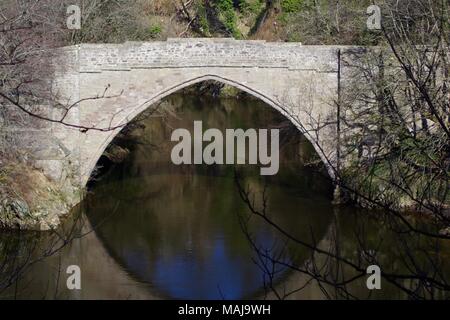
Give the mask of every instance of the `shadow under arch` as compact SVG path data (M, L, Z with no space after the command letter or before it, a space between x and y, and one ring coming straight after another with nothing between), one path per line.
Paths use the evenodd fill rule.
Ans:
M98 161L108 146L119 132L129 123L140 114L153 105L172 94L183 89L196 84L207 81L215 81L232 86L257 98L264 102L279 112L291 122L306 138L311 144L323 163L332 181L334 181L336 176L335 168L331 165L331 160L325 154L319 144L304 127L302 123L289 112L287 107L273 98L259 91L254 89L247 85L231 79L217 75L211 74L206 74L179 83L161 91L137 107L132 112L121 118L118 122L124 125L116 129L111 131L89 163L88 168L88 173L83 180L83 186L86 186L93 172Z

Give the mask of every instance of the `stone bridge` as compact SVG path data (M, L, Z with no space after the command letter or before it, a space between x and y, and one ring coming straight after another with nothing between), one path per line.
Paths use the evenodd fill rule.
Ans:
M337 163L337 104L340 75L339 53L342 47L324 46L304 46L298 43L270 43L262 41L241 41L230 39L169 39L164 42L129 42L122 44L85 44L62 48L57 60L54 81L54 93L64 105L80 102L69 111L65 121L83 126L104 129L113 127L113 130L84 130L53 124L48 134L58 141L60 151L37 158L37 164L49 175L56 179L65 179L69 168L78 177L81 187L85 186L104 150L123 126L139 114L163 98L185 87L207 80L214 80L233 86L258 98L282 113L309 139L326 166L331 177L335 177L334 167ZM56 118L60 115L52 114Z

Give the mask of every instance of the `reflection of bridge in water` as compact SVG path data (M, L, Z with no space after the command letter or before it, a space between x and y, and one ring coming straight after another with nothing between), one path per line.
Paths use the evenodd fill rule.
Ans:
M85 215L81 214L76 223L80 225L81 229L77 228L75 234L68 235L72 240L68 245L40 262L34 264L22 275L18 288L18 298L31 298L86 299L155 299L170 298L159 288L150 283L143 282L140 277L127 270L127 266L121 260L111 249L102 237L94 230L92 225ZM287 291L303 287L311 278L297 272L290 272L277 282L276 289L282 291ZM74 264L80 267L81 273L81 290L68 290L66 284L67 275L65 271L67 267ZM323 298L320 288L313 282L300 291L292 295L288 299L319 299ZM318 248L326 250L333 246L330 241L333 237L333 232L335 225L333 220L318 243ZM269 290L266 296L261 288L261 293L253 297L257 299L277 299ZM15 287L13 286L5 292L2 292L2 297L14 296ZM82 207L77 206L74 210L78 212ZM82 233L81 239L74 235ZM66 230L71 230L71 226Z
M83 290L79 291L79 295L75 292L67 292L68 298L75 299L92 299L100 297L103 299L165 299L170 298L158 288L148 283L143 282L139 277L130 272L126 272L127 268L120 259L114 258L115 254L111 254L101 237L94 232L87 235L85 240L87 245L83 247L83 251L79 256L96 257L92 259L78 259L81 270L89 270L89 273L83 273ZM318 285L308 276L294 271L288 271L288 273L276 282L275 289L281 292L293 290L305 286L302 290L290 296L289 299L323 299L324 297L322 292ZM335 226L332 222L327 229L327 232L318 243L318 248L325 250L329 250L333 248L332 238ZM260 293L254 298L259 299L277 299L275 295L269 290L266 296L260 288ZM62 260L62 266L71 265L70 256ZM92 227L90 223L86 223L85 231L89 231ZM326 262L321 257L317 261L319 265ZM60 290L64 291L66 286L61 286ZM263 287L263 281L260 286ZM307 286L304 285L309 282Z
M227 247L229 257L222 261L220 266L215 265L210 255L215 255L215 241L208 242L203 245L210 249L205 253L203 246L199 247L194 243L192 247L192 259L199 264L192 265L188 262L183 263L174 269L172 264L179 264L178 258L183 256L186 260L184 249L173 246L162 245L158 242L152 243L144 243L146 235L142 234L142 230L137 230L131 235L125 224L136 225L131 222L124 222L129 215L136 210L132 208L125 212L118 207L110 228L103 229L101 224L105 219L104 215L98 212L102 210L94 204L86 206L96 219L90 219L91 225L99 225L96 231L96 241L100 241L106 253L105 256L114 258L114 263L118 265L120 270L127 270L127 275L136 283L148 283L147 289L152 297L163 298L186 298L186 296L175 296L181 292L191 292L189 298L206 298L204 290L208 287L216 289L222 281L237 282L233 284L227 283L228 289L221 287L217 295L229 298L234 290L230 288L246 285L252 287L244 289L242 298L264 298L263 280L257 275L257 286L250 279L244 280L232 275L236 274L246 275L245 269L237 271L239 264L230 263L229 259L239 259L236 252ZM308 218L299 210L298 214L299 228L307 231L300 231L296 236L308 242L312 237L304 232L317 232L314 238L319 239L317 244L320 249L329 250L332 245L329 240L333 237L333 220L331 215L330 226L308 226ZM310 279L306 276L291 270L285 270L274 280L278 287L284 289L297 288L302 286ZM323 298L322 293L315 283L311 283L307 288L291 296L292 299L303 298ZM303 266L308 260L311 253L306 247L297 246L299 254L296 263ZM128 236L122 235L116 240L117 233L112 229L125 229ZM250 250L247 257L249 265L253 265L252 258L255 254ZM327 222L328 218L320 214L317 220L322 224ZM164 234L164 242L169 241L178 243L177 238L173 239ZM182 267L183 271L179 270L177 274L171 274L172 270ZM164 225L158 227L163 228L167 234L171 229ZM210 275L206 277L199 276L198 272L205 272ZM160 266L170 271L161 274ZM189 284L204 289L189 289ZM111 206L103 208L105 212L111 212ZM162 255L151 252L155 251L169 252ZM162 235L151 233L152 237L158 238ZM194 280L184 280L179 277L188 277ZM149 221L144 220L141 225L148 225ZM323 259L319 256L318 263L323 263ZM211 297L216 295L211 292L206 295ZM268 298L275 298L269 291ZM286 249L288 256L292 247ZM139 248L135 248L138 241L140 243ZM106 198L97 202L104 203ZM218 272L222 274L219 276L213 274ZM172 286L177 283L178 289ZM168 214L170 210L161 214ZM198 255L194 252L199 249ZM200 296L195 296L197 291ZM191 229L187 225L185 229ZM305 222L303 227L301 221ZM258 267L254 266L256 272ZM220 214L216 212L212 214Z

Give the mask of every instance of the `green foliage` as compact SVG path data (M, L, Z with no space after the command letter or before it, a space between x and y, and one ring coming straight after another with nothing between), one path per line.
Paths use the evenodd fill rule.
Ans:
M303 0L282 0L281 3L282 10L286 13L293 13L301 11L304 7L305 5L305 1Z
M281 3L283 9L278 19L284 31L285 40L301 42L310 45L361 45L366 46L379 45L382 37L382 33L367 29L366 25L367 17L365 11L370 3L368 0L350 0L346 1L345 5L340 5L336 2L324 0L283 0Z
M148 30L149 35L151 38L155 38L157 37L161 34L162 30L161 26L157 24L150 26Z
M237 20L236 13L235 13L233 0L218 0L216 6L217 9L220 17L223 23L226 28L233 36L233 37L237 39L242 38L242 36L237 27Z
M241 0L239 3L239 7L241 11L245 14L258 14L263 9L264 5L264 0Z
M197 13L199 18L198 23L199 23L199 27L204 34L204 35L209 36L211 35L209 26L209 22L208 22L206 9L202 2L200 2L197 8Z

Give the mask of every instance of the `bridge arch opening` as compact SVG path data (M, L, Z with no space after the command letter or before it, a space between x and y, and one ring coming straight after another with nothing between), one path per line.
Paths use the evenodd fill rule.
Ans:
M180 92L185 89L204 82L215 82L233 87L263 102L277 111L295 127L300 134L304 136L314 149L316 153L319 157L330 178L334 181L335 173L334 168L330 165L330 159L326 156L321 147L304 127L302 123L289 112L287 107L282 104L276 97L272 97L258 90L254 89L249 85L222 76L210 74L207 74L202 76L196 77L169 87L161 91L137 107L132 109L128 114L123 114L118 123L123 124L123 127L111 131L104 134L105 138L95 153L90 159L88 163L88 171L82 180L83 185L87 185L89 181L92 177L101 158L116 136L131 122L147 110L172 95Z
M227 298L234 298L258 296L263 284L259 268L254 266L251 249L244 234L240 231L237 214L247 215L248 209L240 197L234 178L235 165L173 165L167 155L167 148L157 150L147 145L137 145L123 163L114 166L92 189L85 202L85 211L92 226L98 226L96 232L109 254L115 258L121 268L128 270L141 283L150 283L157 296L172 298L216 298L218 284ZM260 207L262 192L267 192L268 212L295 237L301 239L310 239L310 231L321 240L327 234L332 216L329 182L322 174L314 175L310 168L299 169L297 157L288 158L283 155L294 155L288 147L280 147L280 170L276 176L261 176L257 166L239 166L241 186L249 189ZM262 101L244 94L238 99L215 98L207 96L189 95L190 88L167 96L163 101L176 110L171 123L159 118L144 119L144 136L149 137L152 144L160 147L160 141L168 142L173 128L185 128L192 131L193 120L203 120L203 129L210 128L272 128L281 120L296 137L302 137L304 144L311 147L307 140L284 116ZM283 237L261 220L254 218L249 226L260 244L272 248L274 253L286 248L281 246L274 249L270 244L283 243ZM309 258L310 252L290 247L284 253L296 264L301 265ZM280 285L293 276L288 270L278 270L275 282ZM153 134L167 126L168 130L160 136ZM166 155L158 164L160 154ZM285 159L292 159L289 164Z

